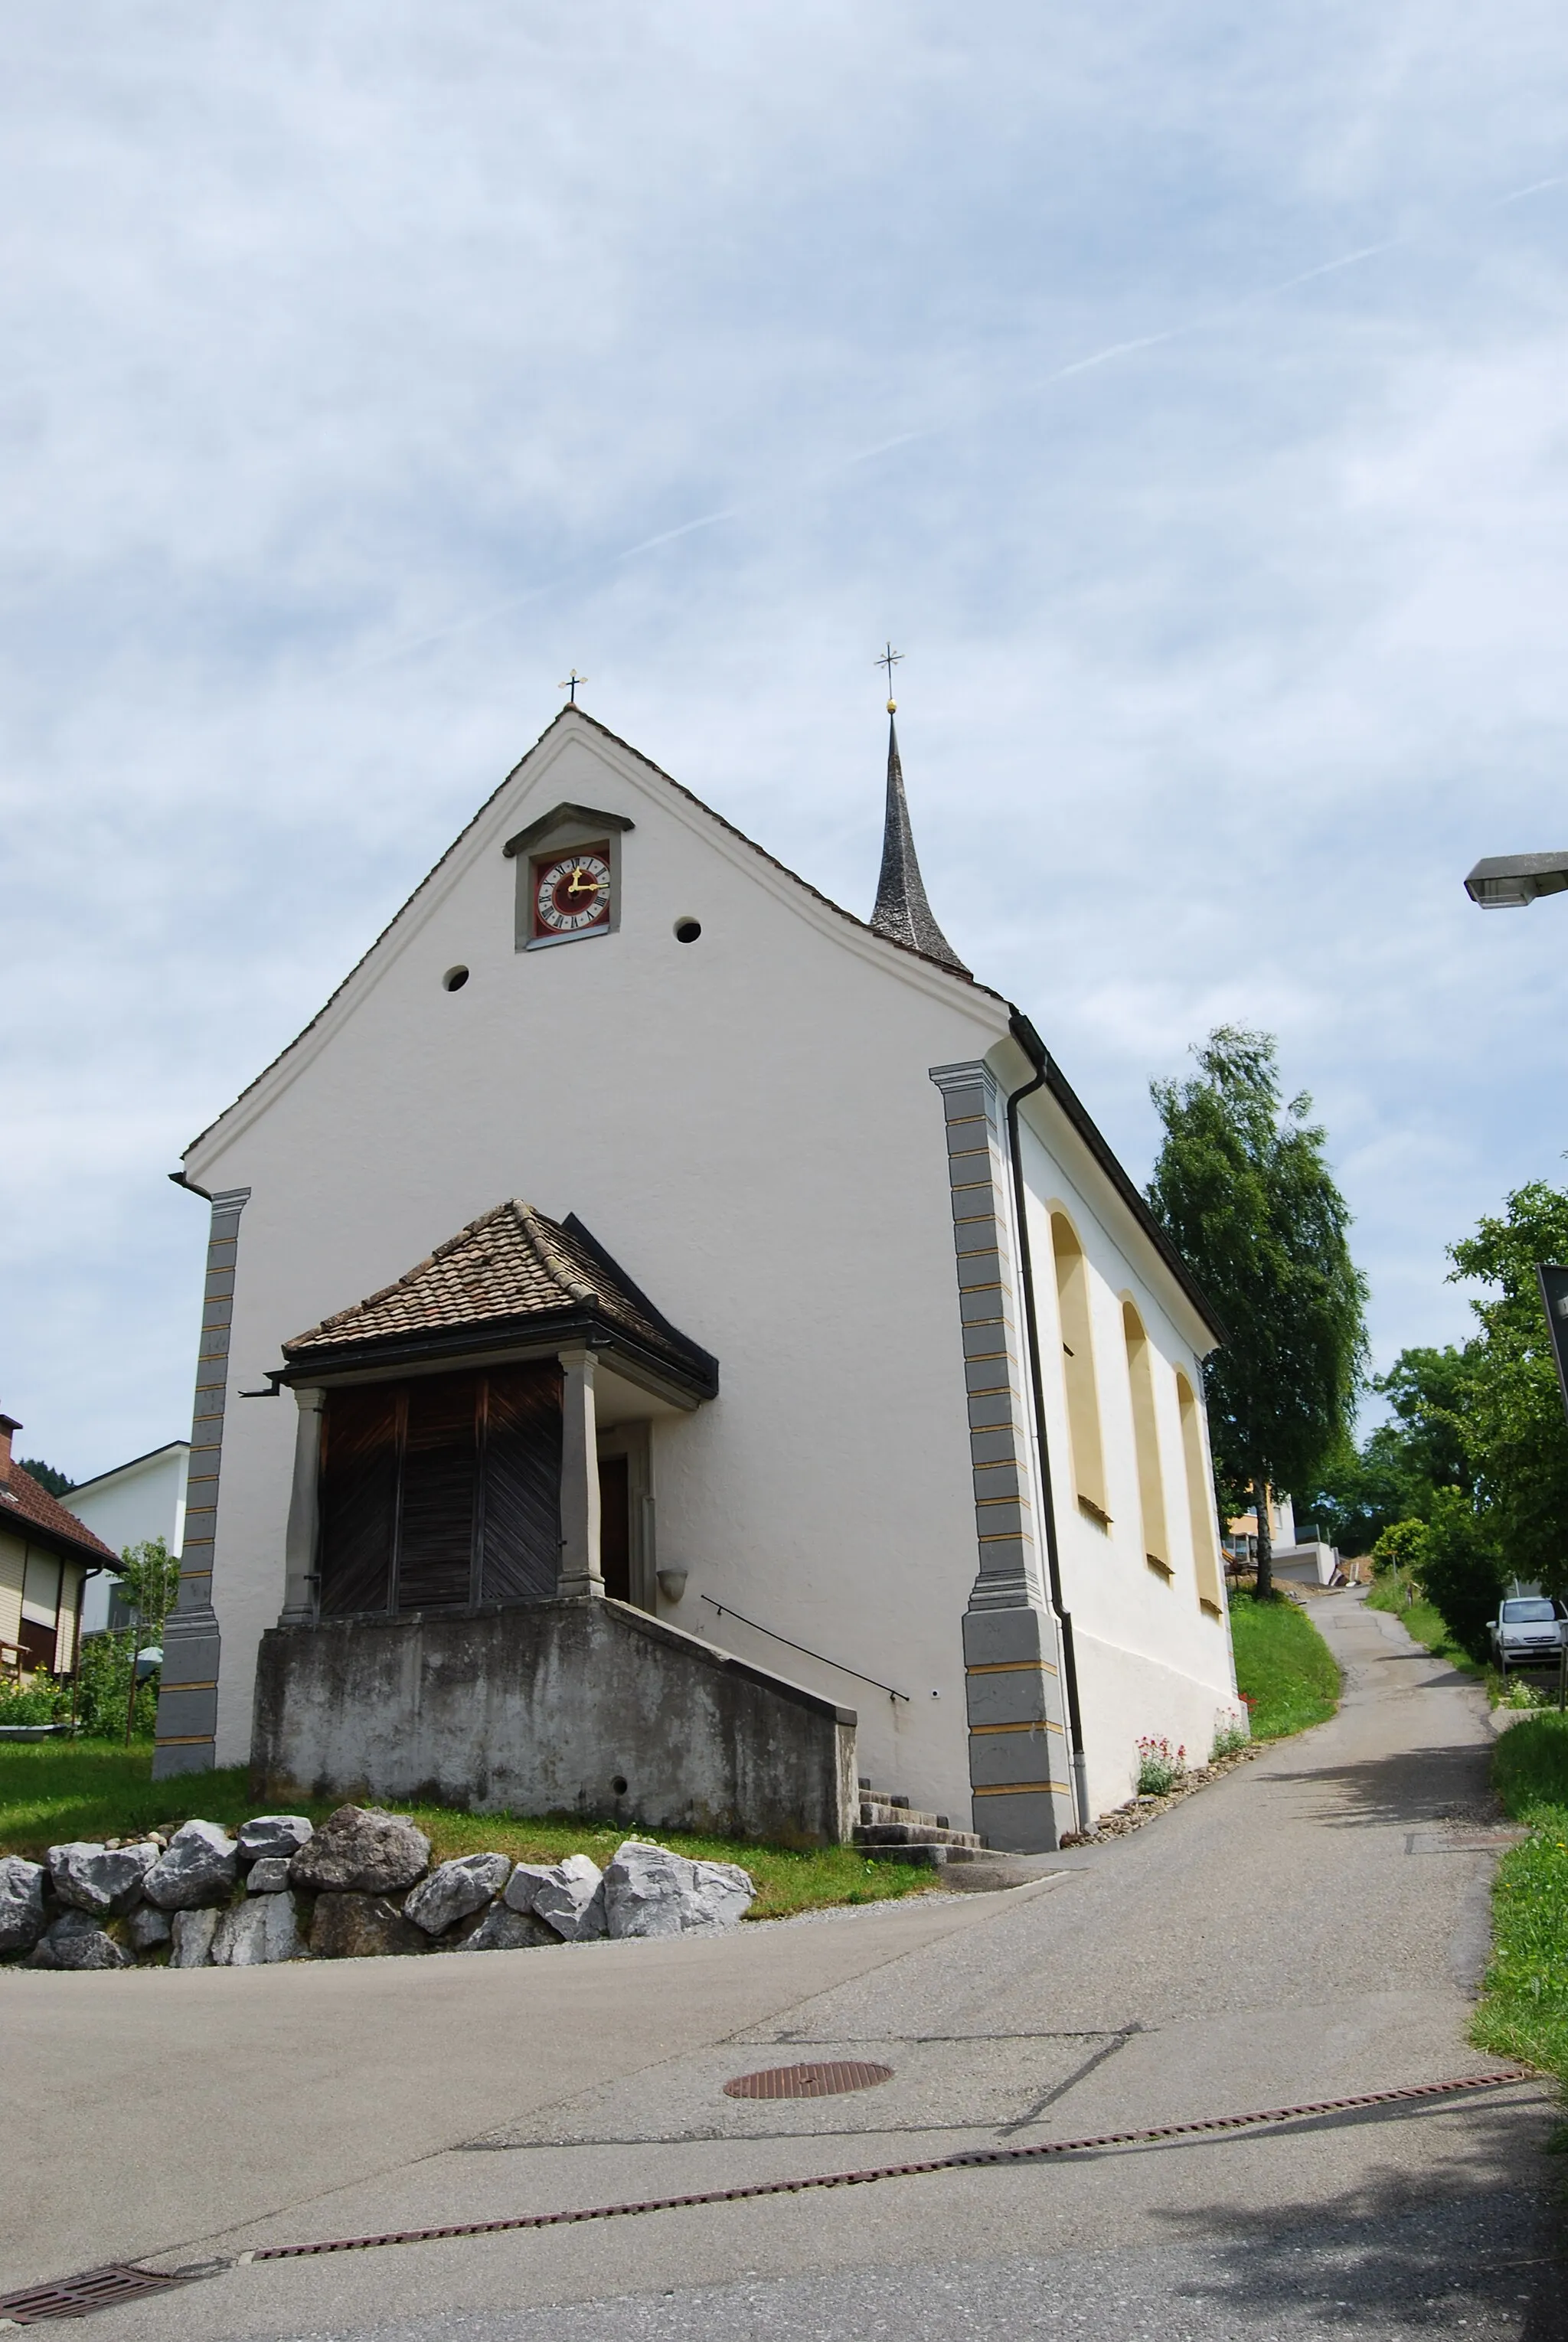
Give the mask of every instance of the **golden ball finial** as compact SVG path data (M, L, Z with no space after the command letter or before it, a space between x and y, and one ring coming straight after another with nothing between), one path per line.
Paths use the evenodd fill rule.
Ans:
M896 704L891 697L886 704L886 710L891 716L896 713Z

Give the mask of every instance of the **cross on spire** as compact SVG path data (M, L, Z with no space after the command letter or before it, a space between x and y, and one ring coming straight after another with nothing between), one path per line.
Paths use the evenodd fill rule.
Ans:
M902 662L904 655L894 650L889 640L885 645L884 651L874 663L885 669L889 696L887 703L887 712L892 716L897 711L892 695L894 680L893 670L895 665Z
M569 693L569 704L574 706L576 688L589 679L579 675L574 667L569 676L558 685L558 688L567 689Z

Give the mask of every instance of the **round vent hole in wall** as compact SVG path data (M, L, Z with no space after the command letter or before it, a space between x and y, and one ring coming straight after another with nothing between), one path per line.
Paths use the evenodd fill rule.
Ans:
M470 971L466 966L459 965L448 969L442 979L444 987L448 993L454 993L464 987L469 980Z
M701 936L702 929L700 922L694 917L684 916L676 920L673 930L675 939L682 944L692 944Z
M613 1777L611 1785L613 1792L617 1798L624 1796L627 1793L628 1784L626 1777L618 1775Z

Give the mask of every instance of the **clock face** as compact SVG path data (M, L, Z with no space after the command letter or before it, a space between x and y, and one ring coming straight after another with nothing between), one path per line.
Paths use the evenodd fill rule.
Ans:
M586 849L536 866L534 873L534 916L536 934L572 936L608 926L611 899L611 872L604 849Z

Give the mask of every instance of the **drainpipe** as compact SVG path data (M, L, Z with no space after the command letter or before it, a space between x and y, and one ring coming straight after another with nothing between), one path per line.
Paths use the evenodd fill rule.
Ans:
M1010 1034L1036 1069L1033 1077L1006 1097L1006 1116L1043 1505L1050 1596L1060 1635L1078 1829L1087 1834L1091 1825L1086 1764L1072 1619L1064 1600L1049 1449L1018 1111L1022 1101L1045 1085L1049 1065L1048 1052L1030 1022L1014 1008L1010 1010Z

